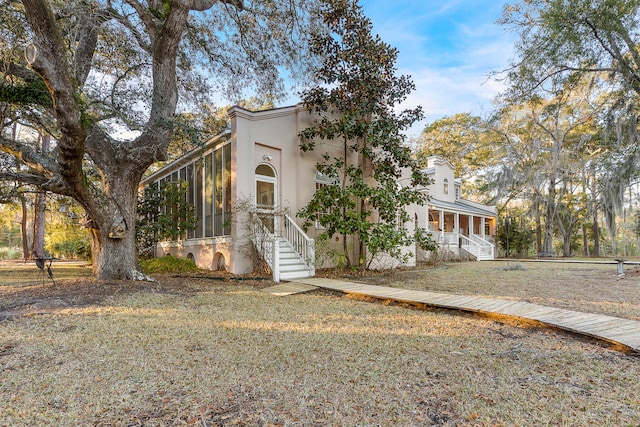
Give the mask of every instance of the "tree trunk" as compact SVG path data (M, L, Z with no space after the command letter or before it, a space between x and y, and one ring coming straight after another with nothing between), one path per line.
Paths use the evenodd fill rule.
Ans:
M593 226L593 233L594 245L593 256L596 257L600 257L599 231L598 218L598 213L597 209L594 209Z
M27 225L28 219L27 207L26 200L24 194L20 195L22 215L21 216L21 230L22 244L23 258L26 262L30 255L29 248L28 229Z
M535 219L535 223L536 245L536 250L537 252L541 252L543 251L542 242L542 233L541 218L540 214L538 210L536 210Z
M110 189L109 199L105 200L102 209L96 213L88 212L91 220L92 252L92 261L94 274L98 280L113 280L117 279L154 281L153 279L141 272L138 261L136 243L135 226L137 215L137 184L140 179L131 179L130 174L120 168L119 172L109 172L111 182L106 187Z
M545 212L545 220L543 240L543 252L548 253L553 253L553 238L555 227L556 206L555 199L556 195L555 184L550 182L548 189Z
M44 246L46 215L46 191L41 191L36 194L34 208L34 218L33 237L32 254L33 258L44 258L45 254L44 250ZM41 136L41 153L46 156L50 150L50 141L51 139L49 135Z
M572 228L571 226L563 236L563 257L570 257L571 255L571 248L572 232Z
M45 257L44 248L45 227L46 207L46 192L38 192L35 197L34 210L33 237L31 256L35 259L39 258L41 259Z
M583 247L583 253L585 257L591 256L589 254L588 240L587 231L587 227L585 223L583 223L582 226Z

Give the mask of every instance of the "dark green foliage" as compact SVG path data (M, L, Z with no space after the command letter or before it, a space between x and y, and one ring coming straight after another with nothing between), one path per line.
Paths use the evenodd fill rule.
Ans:
M418 228L415 233L415 239L418 246L422 249L426 251L434 251L438 249L438 244L434 241L431 233L426 230L422 228Z
M516 257L527 257L531 248L533 247L534 239L534 232L530 226L526 223L526 219L522 216L518 217L500 217L498 221L497 239L500 246L507 257L513 256Z
M355 262L347 257L347 266L358 265L366 268L365 261L383 252L402 259L401 248L414 242L402 225L410 220L403 207L413 203L423 204L426 196L414 190L415 186L426 184L426 177L421 174L409 148L404 143L404 131L423 116L421 107L396 112L396 108L415 88L408 76L395 76L398 51L371 34L372 24L354 0L326 0L321 12L327 31L313 34L311 52L324 60L314 74L320 85L307 90L302 95L305 106L318 117L313 126L303 130L301 147L303 151L317 150L324 141L343 144L342 155L337 157L326 156L317 166L317 170L337 183L319 188L310 203L297 214L306 219L306 227L317 221L330 237L337 233L344 236L344 253L348 254L347 237L351 237L357 252ZM412 169L412 180L403 188L397 184L403 168Z
M161 258L151 259L144 259L140 260L140 265L143 271L148 274L161 273L175 274L196 272L200 270L193 261L186 259L169 256L165 256Z
M193 206L187 203L186 198L188 186L185 181L166 182L160 189L156 184L145 187L143 196L138 200L138 211L139 219L136 226L136 234L139 251L144 251L154 247L160 240L177 240L186 236L186 232L195 229L197 220Z
M4 83L0 83L0 102L11 104L28 105L33 104L45 107L52 107L52 101L49 93L45 85L41 80L37 80L24 83L11 85Z

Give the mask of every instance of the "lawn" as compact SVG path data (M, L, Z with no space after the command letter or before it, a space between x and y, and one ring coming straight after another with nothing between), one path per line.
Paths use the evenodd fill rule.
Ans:
M441 310L419 310L395 304L366 301L321 291L277 298L260 290L270 283L259 280L234 281L216 277L177 278L159 275L157 284L94 283L78 277L43 286L29 283L21 272L19 282L12 284L9 278L18 269L0 266L0 310L26 314L6 317L0 324L0 425L83 425L314 426L340 425L425 426L494 426L498 425L637 426L640 422L640 358L610 349L605 344L528 324ZM569 285L564 266L554 269L547 265L527 264L520 270L497 263L448 264L440 268L370 277L366 280L446 291L526 299L538 303L578 304L593 311L614 309L638 317L639 278L630 274L612 282L631 289L629 306L604 294L610 287L595 288L590 276L603 277L616 268L566 267L577 282ZM547 284L540 296L532 295L531 281ZM47 300L56 302L47 310Z

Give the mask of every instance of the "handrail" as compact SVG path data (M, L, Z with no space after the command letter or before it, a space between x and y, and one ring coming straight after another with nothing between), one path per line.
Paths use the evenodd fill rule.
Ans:
M489 245L493 246L495 245L491 242L483 238L478 235L474 234L470 234L470 239L476 243L483 245Z
M460 234L459 236L462 242L466 242L467 242L466 246L473 247L477 248L479 252L485 253L494 258L495 246L489 242L485 241L484 239L478 238L479 241L480 239L483 243L478 242L464 235ZM462 243L463 248L466 244ZM470 235L473 236L475 235Z
M252 233L251 238L257 250L264 259L272 272L272 278L274 282L278 283L280 280L279 255L279 238L273 235L267 228L260 218L252 213L251 215Z
M312 276L315 275L315 255L314 240L306 235L306 234L289 215L285 214L284 216L285 222L284 226L285 232L285 238L291 245L301 258L309 270Z

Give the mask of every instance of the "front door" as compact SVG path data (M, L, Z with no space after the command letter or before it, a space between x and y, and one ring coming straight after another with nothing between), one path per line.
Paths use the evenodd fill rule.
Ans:
M271 233L276 233L275 215L277 195L277 181L274 169L270 165L262 164L255 169L256 185L256 209L258 216Z

